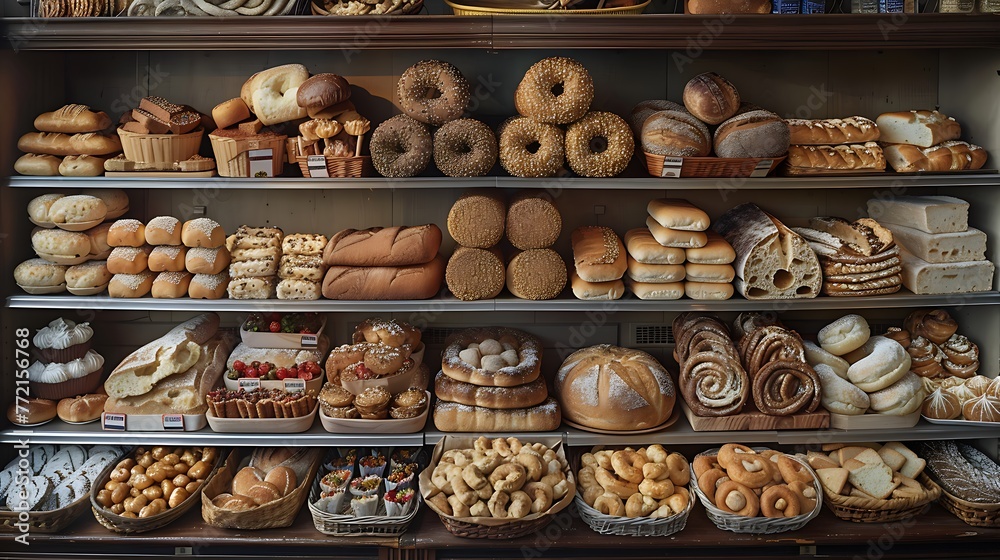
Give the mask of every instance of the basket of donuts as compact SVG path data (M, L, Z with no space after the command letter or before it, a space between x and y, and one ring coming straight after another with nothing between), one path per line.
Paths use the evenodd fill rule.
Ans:
M787 156L790 143L789 127L779 115L742 100L736 87L725 78L711 71L695 76L687 83L683 91L683 105L667 100L646 100L636 105L631 112L629 123L644 153L648 174L657 177L687 178L708 177L764 177L771 173Z
M920 447L920 456L927 460L926 471L930 479L939 485L942 490L939 504L969 525L983 527L1000 527L1000 490L995 482L1000 479L1000 468L994 460L973 446L963 442L947 441L924 442Z
M351 88L346 79L339 75L326 73L310 77L298 88L297 102L312 119L299 124L300 136L288 141L289 153L299 166L304 177L362 177L371 171L371 157L360 155L364 138L371 128L370 121L358 113L350 100Z
M98 522L107 529L122 534L142 533L163 527L174 521L199 501L198 496L215 475L221 463L219 449L212 447L181 447L155 446L150 448L138 447L126 458L107 467L92 487L90 499L93 513Z
M308 506L317 530L327 535L342 536L398 535L403 533L416 516L421 498L417 490L416 477L421 465L416 460L416 453L405 450L405 456L398 450L393 452L388 462L382 449L373 449L370 455L359 457L352 449L341 453L325 465L330 467L317 475L313 481Z
M428 506L438 515L447 530L456 536L467 538L510 539L530 534L547 525L557 513L571 504L576 492L575 478L566 458L561 438L540 437L533 443L523 442L514 437L490 439L483 437L447 435L435 447L428 467L420 473L420 492Z
M311 483L320 467L322 459L322 449L280 447L251 449L234 448L225 459L217 474L204 488L201 499L202 507L202 516L206 523L215 527L250 530L285 527L293 523L307 497Z
M941 494L941 488L924 473L927 462L901 442L890 442L883 445L875 443L849 444L832 444L823 446L828 452L809 451L807 459L821 481L827 507L839 518L855 522L883 523L912 517L923 512L928 504L936 500Z
M31 532L48 533L58 532L77 520L89 505L90 489L108 465L116 463L122 456L123 449L115 446L99 445L89 447L77 445L36 445L31 446L26 457L17 456L0 471L0 533L21 533L25 523L29 525ZM22 476L28 479L23 482L13 483ZM27 521L22 518L28 512Z
M695 501L690 486L692 479L687 459L678 453L668 453L661 445L655 444L636 450L629 448L617 451L597 448L581 456L578 477L580 490L575 499L582 519L595 531L602 534L629 536L667 536L683 530Z
M822 504L823 491L817 476L805 461L796 456L764 448L751 448L738 444L726 444L720 448L703 452L696 456L692 464L692 474L697 481L695 490L710 519L721 529L739 533L770 534L800 529L819 514Z
M377 3L364 2L360 0L313 0L310 4L312 15L333 16L373 15L406 15L419 13L423 6L423 0L412 0L384 1Z
M539 1L535 0L523 0L516 2L498 2L484 1L468 3L459 3L445 0L446 4L451 7L455 15L465 16L514 15L576 15L640 15L649 4L651 0L626 0L622 2L615 2L613 6L605 7L604 0Z

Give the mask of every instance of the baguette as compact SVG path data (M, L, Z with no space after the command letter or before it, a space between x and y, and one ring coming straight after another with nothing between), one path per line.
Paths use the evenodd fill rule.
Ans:
M442 232L435 223L411 227L399 226L385 228L377 227L362 230L346 229L334 235L326 246L323 255L323 263L332 266L368 266L391 267L423 264L433 260L437 254L442 240Z
M323 296L329 299L350 300L402 300L427 299L437 295L444 279L445 261L443 257L437 256L428 263L402 267L356 267L334 266L329 268L323 282Z
M789 128L791 143L799 145L829 145L865 143L879 140L880 132L876 122L858 115L841 119L786 119Z
M68 104L55 111L43 113L34 119L34 126L37 130L42 132L65 133L69 134L93 132L104 130L110 127L112 122L108 115L102 111L94 112L87 105L73 104Z
M794 168L805 168L835 170L849 170L862 169L885 170L886 162L881 146L874 142L867 142L863 144L811 146L793 145L789 147L787 165Z
M118 136L107 136L97 133L85 133L69 135L61 133L41 132L32 132L22 135L18 141L18 149L24 152L55 155L59 156L74 155L106 155L122 151L121 143Z
M987 151L979 146L961 141L947 141L928 148L921 148L917 146L908 144L896 144L885 147L884 151L887 162L896 172L945 171L950 171L972 169L979 169L985 164L987 157Z

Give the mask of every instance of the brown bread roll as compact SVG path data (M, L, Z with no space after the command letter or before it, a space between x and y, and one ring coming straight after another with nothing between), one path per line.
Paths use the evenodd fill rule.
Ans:
M460 245L467 247L480 248L488 248L497 244L503 236L506 218L506 204L500 196L492 192L484 191L463 194L454 204L449 212L447 223L448 230L453 239Z
M504 262L499 250L481 249L466 247L458 247L448 262L445 277L448 288L457 298L466 301L489 299L497 296L503 289L506 277Z
M189 286L193 275L185 271L178 272L162 272L158 274L153 283L151 290L151 294L153 298L169 299L183 297L188 294Z
M104 394L88 394L59 400L57 406L57 414L62 421L77 423L90 421L100 417L104 410L104 403L108 399L108 395Z
M108 259L108 269L113 274L136 274L148 270L148 258L153 248L147 244L141 247L117 247L113 249Z
M508 263L506 274L506 286L513 295L521 299L538 300L546 300L555 298L563 291L567 282L567 270L566 265L561 256L550 248L526 250L517 254Z
M683 102L686 109L693 115L705 123L714 125L721 123L736 114L740 106L740 96L735 86L723 77L713 72L708 72L696 76L687 83L683 92Z
M108 288L109 296L113 298L137 298L142 297L149 293L156 275L148 270L137 274L115 274L110 281Z
M150 271L155 272L180 272L185 271L186 248L182 246L158 246L153 248L149 255L147 265Z
M192 279L189 285L189 296L193 299L220 299L226 295L229 282L229 276L227 272L222 272L217 274L195 274Z
M724 122L717 128L714 139L714 145L716 156L724 158L762 158L779 157L789 152L789 131L787 123L777 114L764 110L758 110L742 113Z
M26 153L18 158L15 162L14 166L14 170L21 175L36 176L58 176L60 165L62 161L61 157L45 154Z
M231 256L229 250L222 246L214 248L198 247L188 249L185 254L185 267L187 271L196 274L204 274L215 275L227 270L231 262Z
M108 233L108 244L112 247L140 247L146 243L145 238L145 226L142 222L132 219L119 219L113 223Z
M542 193L528 192L517 195L511 202L507 210L506 224L506 236L513 246L521 250L538 249L549 247L557 241L561 232L562 224L561 214L552 201Z
M611 228L600 226L583 226L573 231L572 242L574 265L577 275L586 282L602 282L618 280L623 276L627 268L626 253L623 243Z

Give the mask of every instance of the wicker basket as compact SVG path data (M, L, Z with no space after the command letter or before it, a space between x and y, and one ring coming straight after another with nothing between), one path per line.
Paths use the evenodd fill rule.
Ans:
M325 159L327 172L329 177L340 178L356 178L366 176L372 167L370 162L371 158L367 156L351 157L341 157L323 156ZM309 156L296 156L295 160L299 166L303 176L308 178L312 176L308 165Z
M91 393L100 385L104 369L101 367L91 373L79 378L57 383L47 383L33 382L31 385L31 391L33 396L46 399L55 400Z
M148 163L168 163L184 161L198 154L204 132L203 128L184 134L141 134L130 132L118 127L117 132L120 137L124 154L128 161Z
M924 512L929 504L937 499L942 493L941 488L925 474L921 474L918 480L927 490L926 495L921 499L905 498L894 498L882 500L839 495L831 493L824 487L825 502L829 508L837 517L849 521L863 523L879 523L890 522L913 517Z
M205 484L201 496L203 518L207 524L217 527L232 529L254 530L287 527L293 524L307 496L310 483L315 477L322 460L322 449L313 449L305 460L310 461L308 474L291 493L279 499L262 505L247 511L233 511L216 507L212 501L216 496L228 490L231 486L233 478L240 468L246 450L234 448L212 480Z
M698 157L672 158L673 159L683 159L679 174L680 178L728 178L761 177L770 175L787 156L773 158L732 158ZM665 156L644 152L648 173L655 177L675 177L679 175L665 174L664 166Z
M697 483L693 484L695 490L709 517L718 528L738 533L759 534L771 534L801 529L810 521L818 515L822 507L823 499L823 493L822 486L815 473L807 463L792 455L788 455L805 467L813 476L813 483L817 493L816 505L813 510L805 514L786 518L744 517L725 512L715 506L712 500L703 493ZM698 455L715 455L720 449L715 449L704 452ZM767 448L754 448L755 451L763 451Z
M689 494L688 506L683 512L667 518L652 518L646 517L630 518L606 515L601 513L586 503L580 494L574 498L581 518L591 529L600 534L608 535L646 537L655 537L668 536L679 532L685 528L687 520L695 504L694 491L696 484L692 483L688 488Z
M383 16L404 15L417 14L423 8L423 0L421 0L400 11L380 15ZM339 15L331 13L320 6L314 1L310 2L310 7L312 15L343 17Z
M445 0L446 4L453 9L454 15L461 16L523 15L573 16L600 15L640 15L649 4L651 0L646 0L638 5L614 8L567 10L529 9L515 9L480 7L460 4Z
M385 493L380 491L377 515L358 517L348 513L342 514L334 514L321 510L314 505L320 498L321 490L319 482L322 477L321 473L314 478L309 498L308 508L313 518L314 526L318 531L327 535L352 537L369 536L399 536L405 532L417 514L422 500L418 492L414 494L416 502L409 513L400 517L388 517L382 497ZM348 510L350 500L345 500Z
M227 177L251 177L251 169L249 151L260 149L272 149L272 167L270 177L280 176L283 171L286 158L286 151L285 142L287 137L282 135L264 136L252 136L238 139L208 134L215 155L217 170L220 176Z
M555 514L572 504L576 491L575 478L567 460L561 438L555 437L539 437L531 439L532 444L537 441L555 450L565 464L564 473L570 484L570 488L566 495L544 512L531 514L523 519L512 521L490 518L458 518L444 513L433 504L425 501L430 509L438 515L447 530L457 536L467 538L510 539L528 535L543 528L554 518ZM429 466L420 475L420 493L425 497L432 492L431 474L445 451L452 449L472 449L476 436L458 436L446 435L435 446Z
M976 503L967 501L955 496L942 488L939 503L947 510L969 525L979 527L1000 527L1000 503Z
M208 486L219 471L225 453L220 451L219 458L203 484L199 487L195 495L191 495L178 506L170 509L163 513L151 517L134 519L114 514L104 509L96 500L98 492L105 487L112 473L120 460L110 464L98 478L98 482L92 486L90 499L92 512L99 523L106 528L117 533L128 535L146 532L161 528L171 523L180 517L199 501L199 496L206 486Z

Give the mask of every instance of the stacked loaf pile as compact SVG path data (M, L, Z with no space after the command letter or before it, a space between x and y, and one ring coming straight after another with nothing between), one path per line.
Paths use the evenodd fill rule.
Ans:
M987 291L993 288L994 263L986 259L986 234L968 226L969 202L949 196L897 196L887 199L870 199L867 204L868 214L890 230L900 247L903 286L915 294L939 294Z
M445 272L444 259L439 255L442 233L434 223L416 226L375 227L363 230L345 229L331 237L324 250L322 260L328 267L323 282L322 293L325 298L339 300L406 300L430 298L438 294Z
M230 279L227 290L230 299L272 299L276 294L278 281L277 276L282 253L283 231L277 227L252 227L242 224L235 233L226 238L225 244L231 255L231 261L229 265L229 275Z
M927 497L930 490L922 485L917 479L927 466L927 461L900 442L889 442L882 445L876 443L854 444L829 444L823 446L824 452L810 451L807 455L807 461L817 474L826 494L877 500L886 500L896 498L921 499Z
M123 149L118 136L103 133L113 123L106 113L92 110L87 105L69 104L55 111L43 113L35 119L34 125L38 132L25 133L18 141L18 149L25 153L14 164L15 171L23 175L92 177L104 175L104 160Z
M104 362L103 356L91 349L93 330L87 322L78 324L58 317L36 333L32 341L38 359L27 368L28 379L35 387L34 393L47 398L61 398L90 393L100 385Z
M784 170L788 175L803 175L858 171L884 171L886 166L886 156L877 142L880 138L880 127L872 120L857 115L848 118L818 119L790 119L786 121L790 131L791 143L789 154Z
M64 508L90 495L90 488L99 481L99 476L125 449L117 446L97 445L88 448L80 445L63 445L35 444L28 449L24 457L14 457L0 472L0 502L9 511L50 511Z
M236 472L226 490L212 498L212 505L225 510L239 512L251 510L290 495L308 475L310 459L314 453L307 449L284 447L282 448L258 448L253 450L249 464Z
M507 212L506 203L500 195L490 191L463 193L449 211L447 222L448 231L457 244L455 251L449 259L445 274L445 281L450 291L459 299L467 301L495 298L502 291L506 280L506 272L503 254L498 246L504 235Z
M744 368L738 351L730 336L728 327L715 317L698 315L693 313L684 313L677 316L671 325L676 344L672 355L680 367L679 388L688 407L698 416L713 417L727 416L740 413L750 395L751 383Z
M730 210L715 222L714 229L723 236L736 252L734 267L736 275L734 282L736 290L747 299L778 299L813 298L819 295L822 284L822 270L816 255L807 241L776 218L752 203L745 203Z
M615 300L621 298L624 293L624 285L622 278L627 270L627 253L621 240L611 228L603 226L581 226L572 233L572 245L574 264L574 269L570 274L571 287L575 298L586 300Z
M633 154L634 141L625 120L613 113L589 110L594 97L593 81L585 67L575 60L563 57L550 57L535 63L527 72L515 91L515 106L520 116L511 117L500 126L500 162L506 171L516 177L551 177L560 174L566 162L574 173L586 177L615 177L625 170Z
M279 281L276 290L278 299L289 300L317 300L321 298L322 282L326 272L326 266L323 261L323 252L328 242L327 236L320 234L289 234L282 241L282 254L279 262L278 275Z
M109 230L108 242L113 249L108 259L108 270L113 276L109 288L109 296L114 297L143 297L150 292L156 275L149 270L148 260L153 248L146 241L146 226L137 219L122 219L116 221ZM165 237L170 237L174 226L171 217L159 217L159 232ZM171 232L167 232L165 228L171 228Z
M405 70L397 83L398 102L404 114L395 116L381 123L372 135L371 143L372 163L380 174L387 177L411 177L422 173L430 163L432 156L438 169L447 176L458 177L483 176L491 170L497 160L497 142L493 131L481 121L462 117L470 101L471 91L470 85L459 69L450 63L434 60L423 60ZM440 127L432 132L431 127Z
M876 120L881 131L881 140L885 145L885 159L896 172L948 171L981 169L989 156L984 148L961 140L961 126L956 120L937 111L912 110L908 111L884 113L878 116Z
M911 370L911 359L905 348L894 339L882 335L871 336L869 324L862 316L852 314L843 317L823 327L817 335L819 346L807 341L805 349L807 359L819 376L822 384L822 404L830 412L846 415L860 415L865 413L906 416L919 410L926 394L921 378Z
M793 228L793 230L807 240L820 262L824 277L822 292L830 296L868 296L896 293L902 285L902 270L900 258L900 250L896 245L891 231L871 218L862 218L852 222L840 217L817 217L809 219L809 227Z
M526 332L509 328L484 328L463 330L449 338L442 360L442 371L435 377L435 392L437 399L434 410L434 423L439 430L449 432L493 432L548 431L557 429L561 421L560 405L549 394L541 372L542 347L538 340Z
M104 411L129 415L202 414L208 410L206 396L219 382L225 370L226 360L236 342L235 336L230 332L219 329L219 316L213 313L200 315L176 326L163 336L152 341L133 352L118 365L105 382L104 388L109 396Z
M506 284L509 291L518 298L533 300L545 300L554 298L561 293L567 282L566 266L561 256L551 248L557 240L562 230L562 217L551 198L540 192L524 192L517 195L511 200L507 210L505 233L508 240L516 250L507 261Z
M602 449L596 449L581 456L581 467L578 473L580 494L586 504L606 515L631 518L647 517L651 519L672 517L687 510L691 498L687 486L691 480L691 472L686 459L679 452L668 453L659 443L642 448L614 451Z

